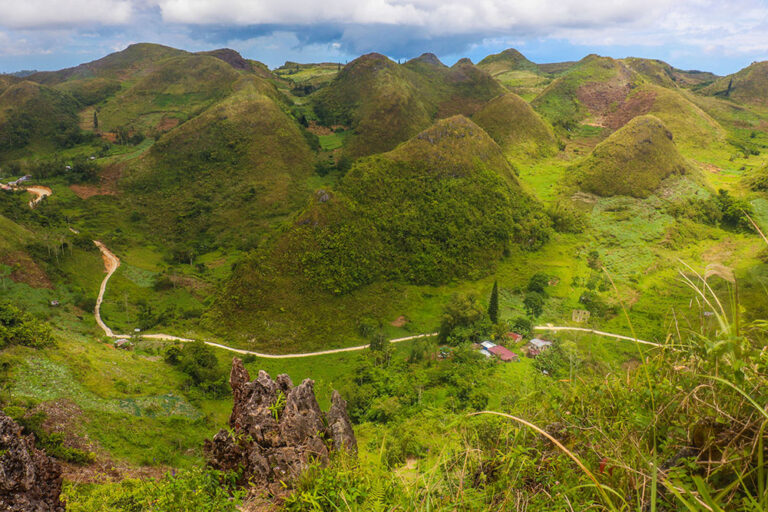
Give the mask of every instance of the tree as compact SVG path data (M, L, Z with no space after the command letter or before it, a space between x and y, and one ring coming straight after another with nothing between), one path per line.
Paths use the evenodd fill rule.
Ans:
M535 292L546 296L546 287L548 286L549 278L547 275L541 272L538 272L531 277L528 284L527 291L531 292Z
M449 303L445 306L439 332L438 339L440 343L450 343L455 345L465 341L474 341L490 330L491 326L485 311L479 303L476 297L472 295L466 296L455 295Z
M524 337L531 337L533 333L533 322L529 319L525 317L518 317L514 319L511 325L512 329L516 332Z
M492 291L490 297L488 309L488 315L492 323L496 324L498 321L498 313L499 307L498 290L497 281L494 281Z
M543 311L544 301L542 294L535 292L528 292L525 296L523 303L529 316L533 318L538 318Z

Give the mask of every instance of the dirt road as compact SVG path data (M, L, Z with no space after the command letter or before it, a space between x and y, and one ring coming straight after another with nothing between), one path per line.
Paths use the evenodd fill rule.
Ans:
M48 187L42 186L28 186L25 190L30 193L36 196L28 202L30 208L34 208L42 199L51 195L53 190Z

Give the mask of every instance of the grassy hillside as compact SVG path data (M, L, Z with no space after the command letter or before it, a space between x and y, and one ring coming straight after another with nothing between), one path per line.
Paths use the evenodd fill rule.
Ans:
M20 81L8 85L0 94L0 156L14 150L22 150L31 145L36 145L38 150L70 146L80 141L79 121L77 114L79 107L78 103L72 96L29 81Z
M657 85L668 87L691 87L711 82L718 78L715 74L707 72L693 70L687 71L675 68L663 61L655 59L649 59L629 57L621 60L629 67L649 80Z
M768 106L768 61L756 62L734 74L720 78L709 85L699 90L704 94L717 96L752 105L764 107Z
M502 148L505 154L512 159L519 157L542 157L554 154L557 150L557 143L552 129L531 107L526 101L512 92L490 101L472 117L473 121L483 128Z
M524 193L500 148L481 128L462 116L445 119L389 153L360 160L341 181L337 191L318 191L308 206L268 251L255 255L234 270L232 279L215 304L211 324L237 332L245 332L257 343L272 337L287 345L317 343L326 332L331 338L349 335L360 315L378 318L391 313L396 304L381 304L387 295L377 281L425 284L445 283L453 279L476 278L490 272L497 261L514 248L536 249L548 236L548 219L542 215L534 201ZM295 313L289 318L277 313L287 308ZM237 322L231 321L233 311L238 311ZM329 324L327 314L336 319ZM351 308L356 302L362 309Z
M276 92L273 86L255 77L241 78L234 86L237 92L162 137L141 160L132 165L122 184L130 202L144 215L148 226L171 239L188 242L196 239L204 252L213 247L213 240L247 246L261 235L255 229L291 212L303 197L303 180L313 172L314 155L299 126L276 101Z
M124 90L99 106L98 113L99 127L100 131L113 131L122 126L148 134L152 130L162 132L193 117L216 101L224 98L232 92L233 83L241 76L238 70L222 60L211 56L187 54L168 58L153 64L153 69L135 80L123 85Z
M650 115L635 118L595 147L591 155L574 169L576 181L583 190L603 196L624 195L636 197L645 197L658 187L662 180L670 175L687 172L688 166L674 143L672 134L660 119Z

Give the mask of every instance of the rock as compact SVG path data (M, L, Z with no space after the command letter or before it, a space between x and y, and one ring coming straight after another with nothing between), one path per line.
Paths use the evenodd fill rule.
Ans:
M63 512L66 506L59 500L62 484L61 469L57 462L42 451L35 448L33 436L23 436L21 427L0 411L0 512Z
M346 408L346 403L336 391L333 395L331 409L324 415L315 397L313 380L307 379L295 387L288 375L280 375L273 381L265 371L260 371L258 377L252 381L241 360L234 357L230 378L234 401L229 423L231 431L222 430L204 444L204 452L210 466L223 471L242 469L241 483L249 482L261 486L294 479L313 461L327 464L331 451L344 450L354 455L356 451L356 441Z

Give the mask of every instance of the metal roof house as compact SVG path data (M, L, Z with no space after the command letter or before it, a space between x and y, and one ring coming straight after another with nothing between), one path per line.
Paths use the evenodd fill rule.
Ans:
M496 346L497 345L492 342L487 340L485 341L483 341L479 344L482 345L485 349L489 349Z
M535 338L530 340L529 344L525 347L527 348L526 355L533 358L537 357L541 352L545 350L552 345L551 341Z
M489 349L488 348L488 352L498 357L501 361L506 362L515 361L519 361L518 356L513 352L502 346L497 345Z
M551 341L535 338L530 340L529 344L539 349L544 349L552 345Z

